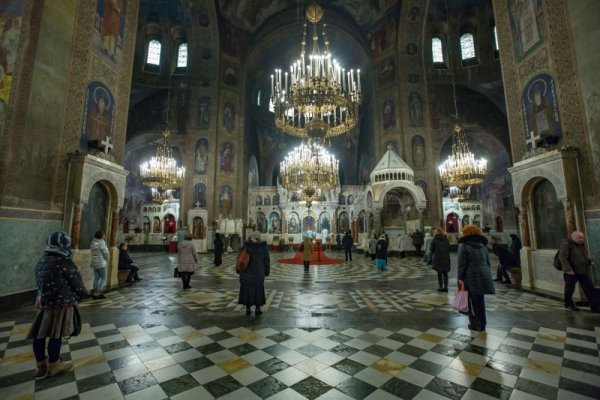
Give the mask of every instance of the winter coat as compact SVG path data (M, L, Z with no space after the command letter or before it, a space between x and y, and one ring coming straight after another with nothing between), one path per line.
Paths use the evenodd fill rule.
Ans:
M353 245L353 240L352 236L348 233L346 233L343 238L342 241L343 247L346 249L351 249Z
M222 254L224 251L224 246L222 240L221 241L220 237L216 237L215 236L213 244L214 246L213 252L214 250L214 254Z
M252 285L262 285L266 276L269 276L270 272L270 258L268 249L265 241L257 242L249 241L244 244L250 255L247 268L242 273L241 271L239 280L241 284Z
M431 256L431 264L433 269L441 273L445 272L445 273L449 272L451 268L450 255L450 245L446 235L442 234L438 234L434 236L431 242L430 248Z
M561 262L563 274L564 273L572 271L579 275L587 275L589 261L586 255L584 245L579 245L569 239L565 239L561 241L559 252L559 258Z
M518 267L520 264L515 256L506 248L497 244L493 244L492 249L494 253L498 258L500 264L503 268L508 270L515 267Z
M368 254L376 254L377 239L373 237L368 241Z
M193 243L191 240L185 240L179 243L178 262L177 266L180 272L194 272L199 260L197 252Z
M487 240L484 236L476 235L463 236L459 241L458 254L458 270L457 274L458 280L463 280L469 293L475 295L494 294L495 290L493 282L487 246Z
M123 249L119 249L119 261L118 268L121 269L128 269L130 264L134 264L132 259L127 251Z
M379 239L376 244L375 259L380 259L387 260L388 253L387 255L388 242L387 241L383 239Z
M311 261L312 256L313 252L313 247L312 240L308 239L304 239L302 243L302 260L305 261Z
M512 240L508 248L511 254L517 259L518 263L519 266L520 264L520 251L522 247L522 245L520 240L517 236L517 238Z
M93 238L90 246L91 252L91 267L95 270L103 268L106 268L108 261L109 253L105 240L101 239Z
M66 257L53 253L46 252L39 261L35 268L35 273L40 301L39 303L42 308L53 309L66 308L76 303L78 299L89 296L83 282L78 269L75 265L70 257Z
M417 231L412 234L412 240L415 247L418 247L423 245L424 243L424 237L423 233L417 230Z

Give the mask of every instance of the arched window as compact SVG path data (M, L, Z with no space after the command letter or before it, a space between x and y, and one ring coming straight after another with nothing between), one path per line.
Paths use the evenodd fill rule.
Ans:
M188 60L188 47L187 43L184 42L179 45L178 51L177 68L187 68Z
M469 33L465 33L460 37L461 53L461 57L463 61L468 60L474 59L476 57L475 50L475 42L473 34Z
M146 63L152 65L160 66L161 47L161 43L158 39L153 39L148 43L148 47L147 58Z
M432 48L432 53L433 63L444 63L444 58L442 41L439 37L434 37L431 44Z

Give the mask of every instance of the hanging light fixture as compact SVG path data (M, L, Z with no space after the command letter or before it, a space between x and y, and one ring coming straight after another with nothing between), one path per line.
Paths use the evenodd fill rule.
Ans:
M277 68L271 78L271 101L274 107L274 119L276 127L283 132L294 136L321 139L337 136L347 132L358 124L358 111L361 100L360 70L345 69L333 58L330 51L324 23L322 32L323 42L323 53L319 46L318 24L324 15L324 9L317 3L313 3L306 9L306 19L313 24L312 41L312 51L307 60L306 49L307 24L305 21L301 47L300 58L290 66L289 73Z
M441 182L449 191L449 198L459 201L469 199L471 186L479 184L484 181L487 170L487 162L484 158L476 159L475 155L470 151L466 136L462 126L459 121L456 92L456 88L453 69L451 67L452 75L452 81L453 97L455 112L455 120L453 136L453 141L451 153L448 157L438 168Z
M320 144L313 142L307 144L303 143L292 150L280 164L280 170L282 186L289 191L298 193L299 199L306 201L309 208L312 203L312 201L318 199L323 190L333 189L339 186L339 163L335 156L331 154Z
M167 106L167 111L166 126L162 133L163 138L162 142L157 149L156 156L147 161L143 162L140 166L140 177L144 185L151 187L153 194L153 201L161 203L172 198L172 191L181 187L185 172L185 167L178 167L172 153L172 146L170 140L171 133L168 126L170 99L170 78L169 80L169 88Z

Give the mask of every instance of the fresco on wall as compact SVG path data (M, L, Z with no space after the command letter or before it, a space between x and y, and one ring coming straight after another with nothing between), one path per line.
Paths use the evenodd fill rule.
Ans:
M235 127L235 109L233 103L230 101L225 101L224 105L223 118L223 124L226 130L230 131L234 129Z
M233 87L237 86L239 73L239 68L235 63L231 62L225 61L222 67L222 79L224 83L228 85Z
M0 134L3 130L4 124L14 70L21 30L24 2L21 0L7 0L0 2L0 25L1 29L0 36Z
M196 175L206 175L208 167L208 147L209 149L208 139L202 138L197 141L196 145L195 158L195 171Z
M113 62L120 63L122 59L123 53L122 49L125 24L125 20L127 0L97 0L96 12L94 25L95 29L93 40L94 47Z
M387 84L395 82L396 76L396 60L395 56L390 56L383 59L378 65L378 82L381 87Z
M555 83L552 77L548 74L542 73L531 79L523 91L522 98L522 105L525 128L525 138L528 151L538 147L549 147L557 144L562 136L562 131L560 115L557 100Z
M220 169L221 173L228 174L233 174L235 167L235 159L234 148L233 144L228 142L224 142L222 146L220 154Z
M263 204L263 200L261 195L257 195L255 199L255 205L258 206L262 206Z
M397 33L397 18L398 10L394 10L375 24L371 26L369 31L367 34L367 39L369 42L371 53L374 58L378 58L385 53L395 48Z
M264 213L262 212L258 212L257 215L257 230L262 233L267 233L267 220Z
M347 199L347 201L348 205L352 205L354 202L354 197L353 195L349 195Z
M365 155L364 155L360 157L359 166L359 174L360 184L365 185L369 183L370 181L370 175L371 169L369 157Z
M539 249L544 248L553 249L557 249L565 235L566 229L565 216L562 203L558 200L555 189L550 181L544 179L534 187L532 195L533 212L535 232L535 248ZM552 215L552 219L547 217Z
M275 212L271 212L269 216L269 233L281 233L281 222L279 214Z
M398 154L397 141L392 139L393 140L387 140L384 145L383 150L384 152L388 150L388 149L392 150L396 153Z
M288 225L288 233L292 234L296 234L300 233L300 227L298 214L294 212L293 211L290 215Z
M280 196L277 194L273 196L272 203L275 207L276 206L280 205Z
M194 205L198 207L205 208L206 208L206 187L203 183L199 183L194 186Z
M231 207L233 203L233 193L232 188L228 185L222 185L219 194L219 207L220 215L224 218L230 218Z
M203 218L199 217L194 217L193 220L193 232L192 230L193 239L206 239L206 226Z
M210 96L203 96L198 99L198 129L205 129L209 128L210 124Z
M412 126L423 126L423 119L422 100L420 94L416 92L411 92L408 99L409 107L409 113Z
M383 104L383 109L382 113L383 121L383 129L388 129L392 128L396 126L396 115L395 104L393 99L387 99Z
M259 174L257 161L255 156L253 155L252 155L249 162L248 175L248 185L251 187L255 187L259 185Z
M265 195L264 198L263 203L266 207L267 206L271 205L271 199L269 195Z
M348 213L344 211L338 215L338 232L345 232L350 230L350 222L349 220Z
M98 149L102 146L101 142L112 135L112 130L114 115L114 99L108 87L99 81L93 81L88 84L86 100L84 111L84 125L80 140L80 148L83 150L94 149Z
M311 210L307 210L304 215L302 222L302 231L306 233L306 232L310 231L314 234L316 221L315 214Z
M412 143L412 155L413 165L418 168L421 168L425 166L426 158L425 145L425 141L424 136L418 135L413 136L411 141Z
M544 41L546 33L543 12L542 0L507 0L508 2L511 35L516 61L519 62L531 51Z
M319 219L317 225L317 232L321 233L325 230L327 230L327 232L331 232L331 218L328 212L322 212L319 217Z
M97 182L91 188L87 201L84 205L82 210L80 234L80 249L89 249L92 240L96 231L101 230L107 233L107 224L109 213L109 194L105 187L101 184Z

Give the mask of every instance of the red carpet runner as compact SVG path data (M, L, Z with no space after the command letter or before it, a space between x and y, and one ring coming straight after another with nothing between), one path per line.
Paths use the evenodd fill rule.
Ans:
M313 253L310 264L313 265L336 264L340 264L345 261L342 259L331 258L326 256L324 252L317 252L316 249ZM293 258L280 259L279 262L289 264L303 265L302 257L302 253L300 251L296 251Z

